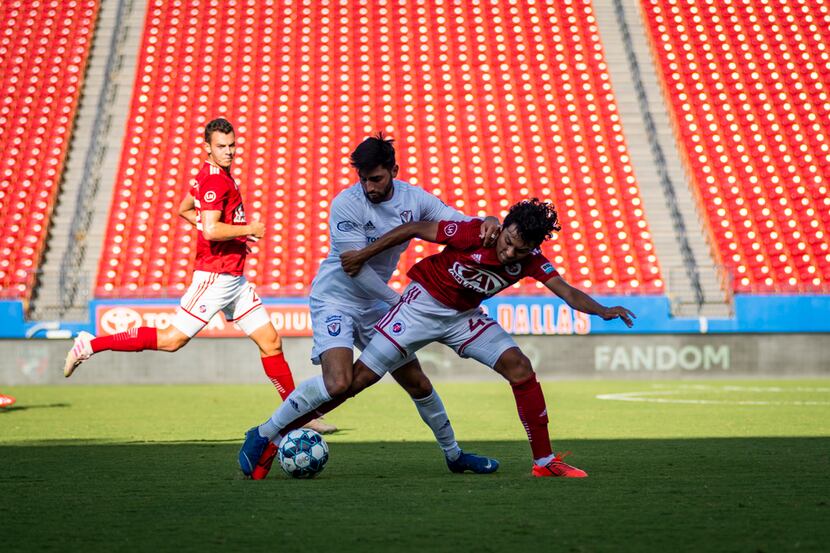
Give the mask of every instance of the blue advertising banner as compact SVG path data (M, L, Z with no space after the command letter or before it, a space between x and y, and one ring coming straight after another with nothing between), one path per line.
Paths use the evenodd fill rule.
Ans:
M597 300L606 306L621 305L636 313L635 327L628 329L621 320L607 321L575 311L555 295L542 296L507 296L492 298L483 303L483 308L509 332L515 335L655 334L782 333L830 333L830 295L739 295L734 298L734 317L709 319L704 317L680 318L671 316L669 299L664 296L597 296ZM169 324L178 302L174 300L157 300L126 299L122 300L93 300L89 305L89 322L41 321L25 321L22 302L16 301L0 301L0 338L67 338L82 330L98 333L109 333L140 325L163 327ZM307 299L263 299L275 325L287 336L309 336L311 332ZM216 319L203 335L217 337L240 335L222 320Z

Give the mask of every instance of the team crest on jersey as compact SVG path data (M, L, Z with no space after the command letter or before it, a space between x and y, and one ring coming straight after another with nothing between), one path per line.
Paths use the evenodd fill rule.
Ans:
M490 296L496 293L508 285L509 283L499 275L493 272L477 267L471 267L456 261L449 270L454 279L463 286L485 295Z
M400 213L401 223L406 223L411 222L413 218L413 214L411 210L406 210Z
M205 310L207 310L205 305L201 305L198 307L198 311L203 314L207 311Z
M209 191L204 194L204 200L207 202L212 202L216 200L216 193L213 191Z
M341 327L342 315L333 315L328 317L327 317L325 321L327 330L330 336L334 337L339 335L341 331Z
M471 257L475 262L480 263L482 258L482 255L479 253L473 253Z
M399 336L406 330L405 324L401 321L394 321L390 327L390 332L395 336Z
M455 223L450 223L445 226L444 231L446 235L446 236L451 237L455 235L458 229L458 225Z
M520 263L516 263L505 267L505 271L510 275L512 276L516 276L520 274L522 269L521 265Z

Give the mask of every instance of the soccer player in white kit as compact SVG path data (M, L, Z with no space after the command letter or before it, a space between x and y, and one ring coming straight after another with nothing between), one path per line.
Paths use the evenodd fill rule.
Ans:
M347 392L352 382L354 345L363 350L374 334L374 325L401 296L387 285L408 243L402 243L375 257L353 276L349 276L341 269L340 256L343 251L360 250L400 224L411 221L471 220L424 190L396 178L398 172L393 141L380 134L363 141L351 155L351 163L358 173L359 182L339 193L332 202L330 217L330 253L322 263L312 285L310 304L313 332L312 362L322 365L322 375L301 383L273 415L276 420L292 420L309 411L309 406L322 404ZM448 467L454 472L472 471L478 473L494 472L499 465L496 460L463 452L458 445L441 399L422 370L415 355L400 360L393 373L394 378L411 396L423 420L432 430L446 456ZM257 480L266 477L277 448L264 439L255 428L248 432L246 443L250 442L250 452L244 446L239 459L243 472ZM498 219L489 218L478 225L481 241L493 242L498 230Z
M253 286L242 276L249 243L264 236L265 225L257 220L247 222L243 201L239 188L230 171L236 144L233 126L227 120L219 118L208 123L204 131L208 157L180 205L179 215L198 229L195 269L190 287L183 296L171 326L164 330L151 327L139 327L109 336L95 337L86 332L80 332L66 358L64 372L68 378L81 363L99 351L137 351L148 350L177 351L185 345L221 310L228 321L236 323L258 346L264 371L283 399L294 389L293 377L282 352L281 340ZM330 430L324 422L312 421L308 426L322 432Z
M429 256L412 267L407 274L412 280L397 304L375 325L376 333L356 363L353 385L345 395L352 396L369 386L425 345L437 341L454 349L460 356L474 358L503 376L511 385L520 419L527 433L533 456L532 475L536 477L586 477L585 471L564 463L563 456L553 454L549 437L547 409L543 393L529 360L503 328L480 309L481 302L525 277L535 278L575 309L610 320L619 318L630 328L634 314L622 306L605 307L583 292L569 285L558 273L537 247L557 229L557 215L551 204L533 199L512 205L494 247L480 245L477 221L414 222L400 226L360 251L345 252L340 256L344 271L353 275L376 254L416 237L447 246L439 253ZM303 423L299 420L282 423L281 428L271 429L274 439ZM317 412L327 412L339 403L336 399L317 408Z

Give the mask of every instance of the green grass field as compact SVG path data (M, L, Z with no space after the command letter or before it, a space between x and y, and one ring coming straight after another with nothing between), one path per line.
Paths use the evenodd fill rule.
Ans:
M327 417L344 430L327 438L331 449L329 465L317 480L288 480L276 466L268 480L257 482L240 479L235 460L244 430L267 417L277 402L270 386L110 386L22 387L1 389L19 400L12 408L0 409L0 550L5 551L96 550L265 551L553 551L557 553L607 551L737 551L741 552L822 551L830 550L830 380L718 382L545 382L544 386L551 418L554 449L574 452L568 461L590 472L585 480L537 479L529 478L530 454L509 389L502 383L437 383L463 447L500 458L501 471L488 476L450 474L433 439L404 393L393 385L381 383ZM608 393L621 400L597 399Z

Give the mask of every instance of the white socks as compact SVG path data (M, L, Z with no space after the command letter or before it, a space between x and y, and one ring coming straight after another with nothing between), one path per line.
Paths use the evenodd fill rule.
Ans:
M300 383L296 388L275 411L269 419L259 426L259 433L262 437L266 437L274 442L281 430L298 418L313 411L326 402L332 399L326 389L322 374Z
M431 429L442 450L450 461L455 461L461 455L462 451L455 439L454 432L441 399L437 392L433 389L432 393L425 398L413 400L420 415L423 420Z
M539 466L544 466L546 465L555 458L556 455L557 454L553 453L545 457L537 459L534 460L534 463Z

